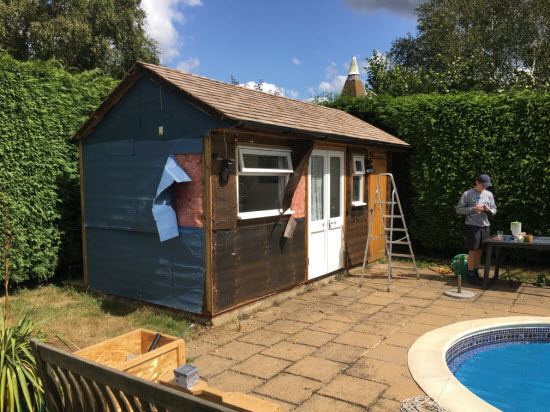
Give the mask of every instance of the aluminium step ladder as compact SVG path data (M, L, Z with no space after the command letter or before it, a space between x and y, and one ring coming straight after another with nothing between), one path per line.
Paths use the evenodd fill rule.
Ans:
M392 257L411 258L418 280L419 274L412 248L403 212L397 191L394 178L391 173L381 173L376 176L377 190L375 194L375 199L372 211L364 257L360 285L362 286L370 242L379 238L385 237L385 249L388 261L388 280L387 291L390 292L390 285L392 269L412 269L408 266L397 266L392 264ZM384 234L380 235L371 235L372 228L377 205L379 206L382 219ZM390 201L384 200L383 201L379 178L382 176L389 176L391 183L391 194ZM393 245L408 245L409 253L395 253L393 250ZM395 218L400 220L403 227L394 227ZM400 233L405 235L394 241L394 233ZM390 214L386 214L383 206L390 205ZM389 226L386 225L386 219L389 219ZM398 211L394 206L398 205Z

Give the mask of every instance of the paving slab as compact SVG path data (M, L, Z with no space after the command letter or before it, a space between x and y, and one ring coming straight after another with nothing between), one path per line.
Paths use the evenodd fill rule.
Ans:
M194 358L192 364L199 367L201 376L213 386L223 390L234 390L279 403L283 411L399 411L402 400L424 394L412 378L407 367L408 348L422 335L441 326L460 321L491 317L527 315L550 316L550 287L536 288L530 285L523 285L510 288L506 282L496 282L487 292L475 287L476 298L469 301L459 301L443 296L443 292L455 286L450 278L421 270L421 281L409 273L399 274L392 279L392 292L386 292L385 265L375 265L363 287L358 287L360 270L352 269L351 276L314 289L281 304L255 313L248 319L236 319L227 325L207 330L187 342L187 356Z
M363 348L334 343L331 342L323 346L311 355L339 362L351 364L355 361L367 351Z
M386 338L383 342L386 344L403 347L409 349L412 345L419 337L418 335L400 332L396 332Z
M368 412L397 412L401 411L401 402L391 400L382 398L369 407Z
M292 362L277 358L257 354L245 361L236 365L232 369L239 372L265 379L269 379L276 375L293 363Z
M333 341L333 342L347 345L359 347L367 349L375 346L382 340L382 336L353 331L349 331L342 334Z
M328 381L338 374L347 366L344 364L313 356L309 356L295 363L290 367L285 370L285 372L324 382Z
M406 376L402 376L395 382L383 393L382 397L392 400L400 402L403 400L418 396L422 396L426 394L422 390L412 378Z
M407 367L403 365L370 358L363 357L356 361L350 368L345 371L345 374L372 381L389 385L393 383L407 371Z
M363 406L367 407L376 400L381 393L386 389L385 385L378 383L346 375L340 375L333 380L319 391L320 394L328 396Z
M199 374L201 379L209 380L211 378L231 368L236 362L232 360L221 357L206 354L194 360L194 361L190 364L199 368Z
M266 380L242 374L231 371L227 371L208 381L208 385L213 388L227 392L234 392L249 393L255 388L263 384Z
M313 346L319 347L324 345L328 342L332 340L339 335L333 334L312 330L303 330L287 338L286 340L296 343Z
M246 335L239 338L239 341L246 342L259 345L267 346L271 346L274 344L279 342L288 337L287 334L270 330L260 329L256 331Z
M213 351L218 356L219 356L238 361L244 360L264 349L263 346L247 343L245 342L233 341Z
M303 358L308 355L316 349L315 347L284 341L283 341L263 351L262 354L273 357L291 361L295 362Z
M360 412L364 410L364 408L359 406L331 398L315 394L309 399L297 408L295 412L318 412L323 411L346 412Z
M299 376L283 373L282 373L269 381L255 390L255 392L269 396L275 399L279 399L289 403L299 404L307 399L318 389L322 386L321 382Z
M381 344L367 351L363 356L369 358L386 361L391 363L395 363L403 365L407 365L407 357L408 349L396 346L384 344Z
M395 325L383 323L376 322L369 320L358 324L354 326L352 330L354 331L366 333L375 334L381 336L386 336L390 334L399 329L400 325Z
M278 332L289 334L293 334L308 327L310 325L307 323L294 321L292 320L282 319L277 321L265 327L266 330L272 330Z
M329 333L338 334L344 332L348 330L353 326L347 322L343 322L325 319L320 321L313 324L308 327L309 329Z

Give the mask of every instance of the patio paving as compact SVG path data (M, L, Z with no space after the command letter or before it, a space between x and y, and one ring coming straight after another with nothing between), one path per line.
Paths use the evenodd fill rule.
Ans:
M459 300L444 296L442 292L456 287L456 278L425 269L420 271L421 279L403 270L397 272L391 284L391 293L386 291L386 265L373 265L359 288L360 269L351 270L350 276L313 289L304 294L254 314L248 319L236 320L231 324L207 330L186 343L187 358L194 358L191 363L199 367L201 378L208 381L211 386L222 390L243 392L278 403L284 411L321 411L325 410L352 411L399 411L401 400L425 394L412 378L407 366L407 352L417 338L428 331L456 322L482 318L525 315L550 316L550 288L498 281L486 292L477 287L465 286L476 294L475 299Z

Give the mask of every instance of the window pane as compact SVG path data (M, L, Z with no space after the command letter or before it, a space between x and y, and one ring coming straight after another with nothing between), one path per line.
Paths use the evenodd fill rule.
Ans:
M243 156L243 163L246 168L273 169L289 169L291 168L288 162L288 158L284 156L271 155L257 154L249 154L245 153Z
M358 202L363 200L360 197L361 192L362 176L353 176L352 200L352 202Z
M339 217L341 216L340 207L340 169L341 171L340 164L341 160L340 157L330 157L330 218Z
M355 160L355 169L357 172L361 172L362 170L362 162L359 160Z
M323 202L324 196L324 187L323 183L324 177L324 157L322 156L312 155L310 159L311 165L311 220L315 221L324 219L324 206Z
M279 209L281 208L281 188L286 179L282 176L248 176L238 175L239 191L239 212L248 212Z

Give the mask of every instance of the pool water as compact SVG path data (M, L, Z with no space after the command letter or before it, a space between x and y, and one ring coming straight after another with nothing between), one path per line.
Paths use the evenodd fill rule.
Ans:
M545 411L550 412L550 343L525 343L495 348L479 353L465 361L455 372L456 378L473 393L495 407L504 411Z

